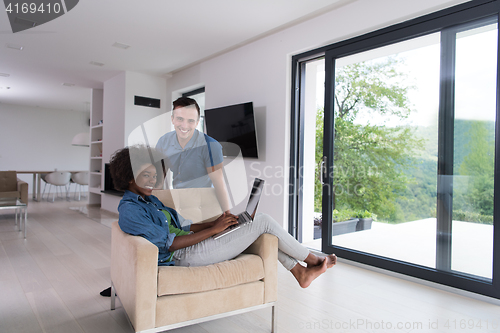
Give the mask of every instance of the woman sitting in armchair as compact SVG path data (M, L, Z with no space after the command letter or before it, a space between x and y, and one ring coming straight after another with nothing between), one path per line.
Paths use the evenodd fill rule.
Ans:
M119 205L119 225L123 232L133 235L142 236L159 248L159 265L199 266L212 264L231 259L239 255L263 233L274 234L278 239L278 260L291 272L302 288L308 287L314 279L336 264L336 258L334 254L323 257L311 253L289 234L272 218L268 214L257 213L253 222L222 237L215 239L212 236L237 223L237 217L227 212L212 222L192 224L173 209L165 206L152 193L157 183L157 174L158 166L152 163L151 157L157 153L153 149L142 146L132 146L116 151L110 160L110 169L115 188L126 191ZM299 261L305 262L307 266L300 265Z

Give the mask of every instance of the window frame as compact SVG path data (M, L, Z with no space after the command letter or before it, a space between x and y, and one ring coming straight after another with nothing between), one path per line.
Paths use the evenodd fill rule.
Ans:
M500 0L474 0L469 2L401 23L357 37L292 56L291 129L289 219L289 231L294 237L299 238L300 201L302 184L301 166L301 126L303 122L303 116L300 111L303 98L301 83L304 78L304 66L306 62L319 57L325 56L325 128L334 128L333 109L335 59L370 50L437 32L452 36L464 26L489 17L495 16L500 26ZM500 207L500 163L496 163L500 156L500 110L499 106L500 68L500 43L498 43L497 54L497 102L496 111L497 117L495 132L495 163L493 253L493 271L492 280L483 280L479 277L451 271L445 271L339 247L331 245L331 237L323 237L322 248L325 253L336 253L340 257L361 263L452 287L500 299L500 214L497 207ZM453 114L448 111L453 108L454 82L447 82L441 77L440 82L440 122L439 135L446 136L440 140L439 154L445 154L450 143L446 139L453 136ZM324 144L324 154L333 157L333 131L328 131L329 137L325 131ZM451 251L451 235L446 235L446 225L439 226L443 234L442 249ZM442 256L437 255L437 267L449 267L450 263ZM323 196L323 207L333 207L332 196ZM438 167L438 175L447 175L451 171L444 165ZM331 235L331 225L325 222L323 235ZM325 174L323 180L333 189L333 180ZM326 212L325 221L331 221L331 209ZM446 154L441 160L450 162L450 155ZM450 49L449 44L442 42L442 48ZM441 214L448 214L442 210Z

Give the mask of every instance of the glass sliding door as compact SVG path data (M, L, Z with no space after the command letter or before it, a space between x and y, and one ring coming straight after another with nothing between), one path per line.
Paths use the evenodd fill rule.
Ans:
M436 264L436 215L439 85L440 59L440 34L436 33L389 46L335 59L334 134L334 150L333 165L329 171L333 178L333 188L324 188L333 194L334 214L332 224L331 244L342 247L434 268ZM353 218L351 222L345 220Z
M324 62L324 58L319 58L305 62L303 65L303 77L304 91L301 101L303 109L303 131L301 140L303 155L303 166L301 172L302 184L301 188L302 198L300 205L300 214L299 218L301 222L299 225L298 236L299 241L314 249L321 250L321 233L322 191L320 174L323 152L323 142L322 138L323 126L324 100L324 79L325 73Z
M449 39L453 37L453 43L441 43L440 32L349 56L335 59L334 138L334 157L330 172L333 176L333 187L326 190L333 194L333 218L331 244L338 246L423 266L470 274L491 280L493 267L493 209L496 101L497 23L489 24L476 23L472 29L458 28L442 33ZM439 66L442 60L452 75L453 102L450 106L442 101L442 125L438 126L440 77L450 76ZM441 132L443 153L441 158L448 168L438 175L438 128ZM348 227L341 220L349 217L362 219ZM366 226L362 222L367 218L372 220ZM448 124L454 124L452 133ZM442 92L442 100L448 97ZM445 142L453 142L448 148ZM439 191L442 200L437 200Z
M297 181L296 191L298 200L294 209L295 214L297 223L291 226L291 231L298 240L312 249L321 250L321 233L322 191L320 170L322 166L321 161L323 154L323 135L324 93L324 84L325 72L324 57L318 56L302 62L298 68L298 76L301 88L296 100L301 109L300 116L297 122L303 130L298 133L296 150L301 152L297 155L299 168L291 168L291 178Z
M451 233L451 270L491 279L493 271L493 225L494 203L494 174L497 80L497 45L498 35L497 22L463 30L454 34L456 47L455 58L455 86L454 109L453 203Z
M290 194L290 232L307 246L351 260L434 282L500 299L500 234L498 213L500 184L498 179L500 164L496 163L496 152L500 150L497 119L499 115L498 22L500 1L473 1L468 3L372 33L310 51L293 57L292 108ZM320 229L321 238L310 231Z

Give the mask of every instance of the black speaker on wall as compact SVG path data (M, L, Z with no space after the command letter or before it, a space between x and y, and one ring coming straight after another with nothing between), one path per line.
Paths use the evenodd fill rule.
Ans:
M147 97L139 96L135 96L134 103L135 105L142 106L157 108L160 108L160 99L156 99Z

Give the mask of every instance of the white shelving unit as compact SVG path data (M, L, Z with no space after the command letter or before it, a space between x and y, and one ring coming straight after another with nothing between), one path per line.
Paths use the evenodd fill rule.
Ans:
M96 205L101 205L101 191L103 188L104 179L103 178L103 161L102 157L103 145L103 89L92 89L92 100L90 112L90 119L91 123L90 134L90 154L89 199L89 204Z

